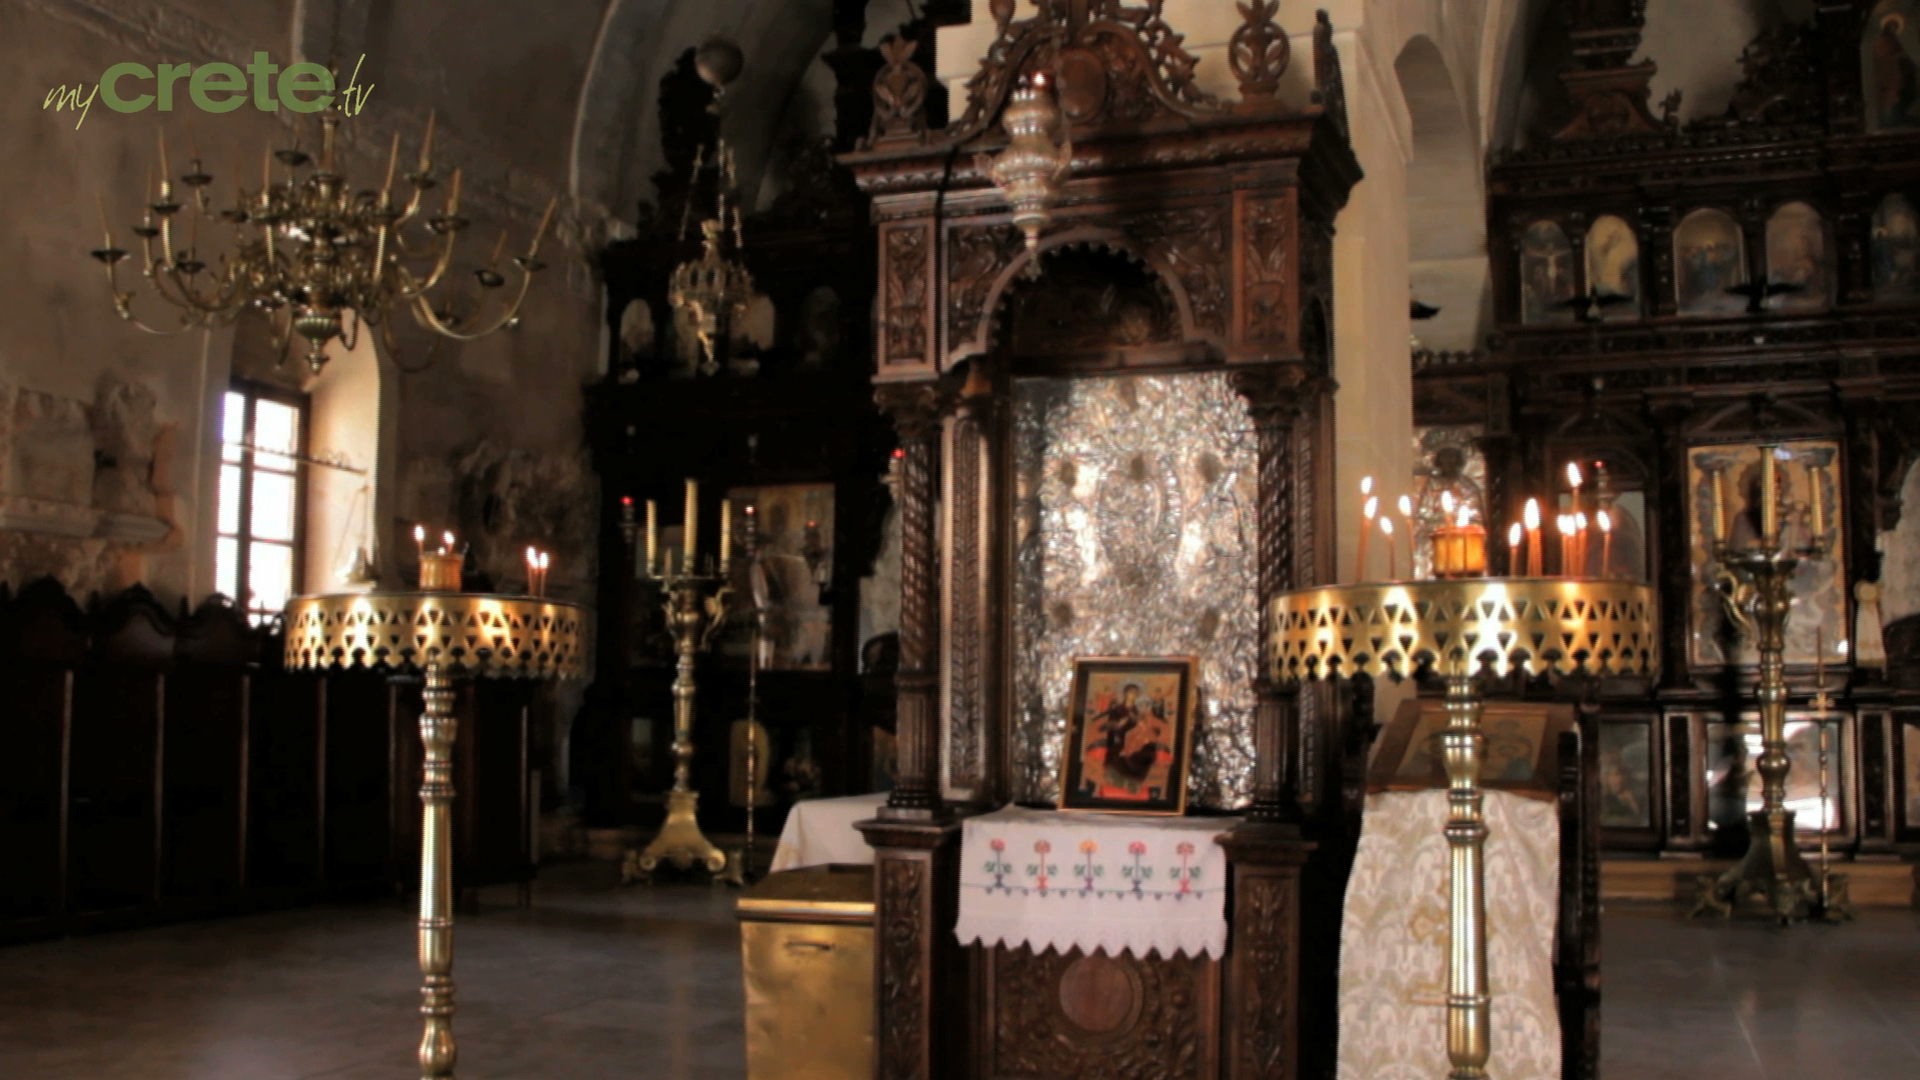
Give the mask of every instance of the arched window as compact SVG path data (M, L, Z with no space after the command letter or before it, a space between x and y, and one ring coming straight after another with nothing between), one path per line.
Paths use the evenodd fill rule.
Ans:
M1576 288L1572 247L1562 228L1552 220L1540 220L1529 225L1522 236L1520 258L1522 322L1528 326L1572 322L1576 313L1571 304Z
M1769 219L1766 234L1766 246L1769 286L1784 285L1795 287L1796 291L1778 293L1768 298L1767 308L1786 311L1822 310L1831 305L1833 285L1832 261L1829 256L1825 224L1819 212L1805 202L1792 202L1779 207Z
M1700 209L1686 216L1674 233L1675 285L1677 310L1684 315L1737 314L1746 310L1749 302L1745 296L1728 290L1747 284L1744 244L1740 228L1733 218L1718 209Z
M1588 232L1585 247L1586 269L1589 292L1596 296L1594 316L1605 320L1636 319L1641 315L1637 236L1627 222L1617 216L1607 215L1596 220Z
M1874 214L1872 233L1872 257L1875 300L1910 299L1920 294L1920 219L1912 203L1902 195L1892 194L1884 198Z

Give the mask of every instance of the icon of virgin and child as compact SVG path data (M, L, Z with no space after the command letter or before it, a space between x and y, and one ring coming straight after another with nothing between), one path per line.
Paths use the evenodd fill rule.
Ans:
M1110 696L1088 719L1083 745L1083 792L1092 798L1107 800L1153 800L1164 798L1174 757L1174 722L1170 715L1174 705L1164 697L1149 696L1141 680L1127 680L1116 695Z

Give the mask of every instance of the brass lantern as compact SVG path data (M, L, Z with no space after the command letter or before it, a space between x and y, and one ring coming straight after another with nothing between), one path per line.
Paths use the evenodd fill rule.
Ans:
M1049 74L1042 72L1021 78L1001 119L1009 137L1007 147L984 167L1013 210L1012 220L1024 234L1033 270L1037 272L1037 253L1041 233L1051 219L1051 211L1059 198L1072 161L1072 147Z

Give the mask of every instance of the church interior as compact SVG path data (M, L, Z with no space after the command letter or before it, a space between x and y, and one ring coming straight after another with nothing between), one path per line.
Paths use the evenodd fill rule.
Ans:
M1920 198L1920 0L0 0L19 172L0 176L18 256L0 263L0 597L0 1072L8 1080L700 1078L704 1080L1665 1080L1903 1080L1920 1075L1920 521Z

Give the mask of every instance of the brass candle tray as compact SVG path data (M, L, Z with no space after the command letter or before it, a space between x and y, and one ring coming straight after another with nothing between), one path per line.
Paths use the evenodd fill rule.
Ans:
M339 667L424 668L430 664L446 665L460 674L510 678L582 678L588 673L587 608L543 598L443 592L384 592L298 597L286 607L285 663L294 670Z

